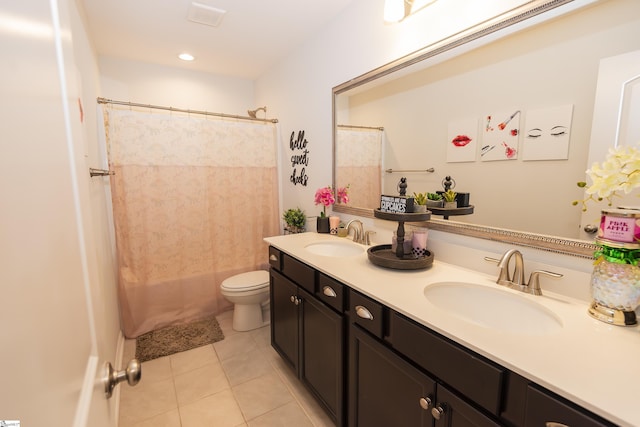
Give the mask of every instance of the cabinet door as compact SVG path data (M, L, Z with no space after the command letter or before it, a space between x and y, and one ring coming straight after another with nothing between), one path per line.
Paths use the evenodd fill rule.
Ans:
M344 347L344 321L343 316L338 314L323 304L310 294L300 289L298 295L302 298L301 311L302 329L300 378L320 400L329 411L338 426L343 425L343 402L344 398L343 383L344 365L343 361Z
M350 336L349 409L349 426L354 427L387 427L391 426L416 427L432 426L433 422L430 412L432 408L431 404L435 395L435 382L374 339L357 326L353 325L349 329Z
M499 427L500 425L458 397L440 384L438 384L437 391L437 402L431 412L435 420L435 427Z
M292 366L297 376L299 363L299 323L298 306L299 308L298 287L288 279L272 269L270 273L271 335L271 342L272 346L281 356L286 362Z

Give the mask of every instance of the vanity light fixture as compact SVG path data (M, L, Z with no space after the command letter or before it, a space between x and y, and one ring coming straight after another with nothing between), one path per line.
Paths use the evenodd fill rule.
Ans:
M395 23L403 20L410 15L415 13L436 1L437 0L385 0L384 11L384 21L388 23Z
M184 61L192 61L196 58L194 56L188 53L182 53L178 55L178 58Z

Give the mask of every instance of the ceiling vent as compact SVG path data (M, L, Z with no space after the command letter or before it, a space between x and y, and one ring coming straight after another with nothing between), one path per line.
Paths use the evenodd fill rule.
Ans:
M206 25L215 27L219 26L226 12L225 10L220 9L196 2L192 2L187 17L190 21Z

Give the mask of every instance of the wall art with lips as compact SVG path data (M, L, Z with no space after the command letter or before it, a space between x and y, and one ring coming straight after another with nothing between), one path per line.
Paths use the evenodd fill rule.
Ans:
M447 162L472 162L476 160L476 155L478 144L477 140L478 126L478 119L462 119L449 122L448 129L448 138L446 155Z

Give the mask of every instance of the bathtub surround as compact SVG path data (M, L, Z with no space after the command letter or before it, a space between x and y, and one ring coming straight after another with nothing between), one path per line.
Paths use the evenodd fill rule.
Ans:
M217 314L231 306L220 293L220 283L229 276L266 267L263 253L267 250L261 237L279 232L278 195L276 156L276 124L252 122L171 113L131 111L111 106L105 110L110 167L116 174L111 178L118 263L118 285L120 308L124 335L131 338L161 327ZM247 211L247 204L238 201L251 201L251 211Z
M211 316L204 319L184 324L171 326L143 334L136 338L136 344L135 357L141 363L158 358L185 351L198 347L220 341L224 339L224 335L215 316Z

